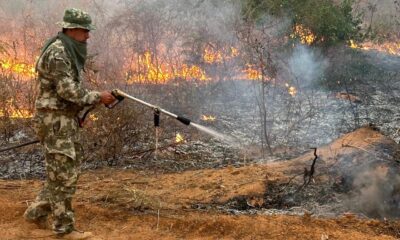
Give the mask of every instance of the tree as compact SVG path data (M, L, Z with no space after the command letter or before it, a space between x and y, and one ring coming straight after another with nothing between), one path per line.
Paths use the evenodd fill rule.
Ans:
M244 0L242 4L242 13L245 20L261 21L267 15L278 17L289 18L292 26L291 30L295 31L297 26L302 26L302 29L306 29L316 36L312 44L326 46L341 42L360 38L360 16L353 16L352 11L353 0L343 0L340 4L336 4L331 0ZM293 36L296 38L301 37L295 32ZM290 31L288 35L292 34Z

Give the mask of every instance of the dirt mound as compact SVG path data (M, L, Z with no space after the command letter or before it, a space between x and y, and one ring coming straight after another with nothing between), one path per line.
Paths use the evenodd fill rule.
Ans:
M382 195L377 198L396 197L397 180L390 174L398 170L396 160L397 144L370 128L363 128L352 133L345 135L331 144L317 149L318 158L315 163L315 171L310 185L301 187L304 181L304 166L309 170L314 158L313 150L296 159L277 162L251 165L238 168L206 169L176 173L162 174L146 171L104 169L84 173L80 180L74 204L76 209L78 228L95 232L99 239L265 239L393 239L400 237L400 225L399 221L373 220L349 213L339 216L347 209L352 210L343 199L351 203L352 199L360 201L360 198L352 198L353 193L357 193L359 197L372 197L367 194L373 184L360 184L359 179L366 179L381 186L387 186L390 182L393 187L388 195ZM21 216L29 201L33 199L42 184L38 181L17 180L11 181L0 180L0 225L1 239L31 239L35 238L50 239L51 232L37 229L23 220ZM324 210L333 214L331 218L317 217L315 206L327 206ZM374 193L387 193L388 189L382 187L375 191L384 191ZM388 209L382 207L379 213L387 213ZM354 212L367 214L355 208ZM389 205L387 199L383 199L385 205ZM378 203L372 200L368 203ZM379 180L371 181L375 177Z
M350 211L363 216L378 218L395 218L399 217L400 181L398 174L400 165L398 161L399 147L394 141L384 136L373 127L364 127L354 132L347 134L327 145L305 154L297 158L268 164L269 172L278 173L284 173L279 175L266 173L265 193L248 196L237 196L227 202L228 207L243 210L247 210L255 208L274 208L296 212L310 211L313 215L326 216L337 216L345 212Z
M279 178L267 176L266 189L262 200L259 196L242 196L227 203L232 207L246 210L254 207L273 208L298 211L309 211L315 215L330 216L336 216L344 212L351 211L358 214L376 218L389 218L398 217L399 213L400 186L398 154L398 144L384 136L372 127L365 127L345 135L331 143L294 159L267 164L269 170L273 169L275 173L282 173Z

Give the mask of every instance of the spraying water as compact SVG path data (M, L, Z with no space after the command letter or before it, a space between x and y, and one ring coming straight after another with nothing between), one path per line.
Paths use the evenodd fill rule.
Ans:
M113 89L112 94L118 99L114 103L109 106L109 109L113 107L125 98L132 100L148 107L155 111L155 117L162 113L174 118L184 124L189 126L190 125L205 133L206 133L222 141L231 145L236 145L237 143L234 138L227 136L216 131L196 123L191 122L191 120L186 118L182 116L179 116L166 110L154 105L132 96L118 89ZM156 150L158 143L158 133L156 129ZM158 126L159 118L155 119L155 126Z
M201 131L210 135L222 141L231 145L234 145L236 142L233 138L217 132L217 131L211 129L206 127L199 124L198 124L191 122L190 125Z

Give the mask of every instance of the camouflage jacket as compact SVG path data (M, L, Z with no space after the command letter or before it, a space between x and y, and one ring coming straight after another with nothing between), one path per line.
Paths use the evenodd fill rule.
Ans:
M100 93L96 91L89 91L82 86L81 73L79 73L73 68L72 63L61 41L58 39L47 48L38 61L37 65L39 88L39 92L35 104L36 109L57 110L62 110L67 112L78 113L84 106L99 103L100 99Z

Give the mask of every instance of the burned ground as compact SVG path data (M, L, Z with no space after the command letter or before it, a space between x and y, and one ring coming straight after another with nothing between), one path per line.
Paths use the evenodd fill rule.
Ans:
M343 136L330 144L318 148L313 181L308 186L302 187L305 168L309 169L314 157L313 150L295 159L265 163L250 163L239 166L180 171L165 173L155 170L120 170L109 168L87 171L81 176L74 204L76 208L78 228L93 230L100 239L175 239L179 238L190 239L266 239L395 239L400 237L398 222L391 220L398 211L398 182L393 173L398 172L399 165L394 157L397 150L397 144L368 126ZM0 185L0 198L2 215L0 227L3 239L25 239L29 236L42 237L48 236L49 232L44 230L38 230L23 221L21 216L28 203L32 200L42 184L37 180L1 180ZM385 199L372 199L367 203L359 200L369 198L370 190L375 197L385 197Z

